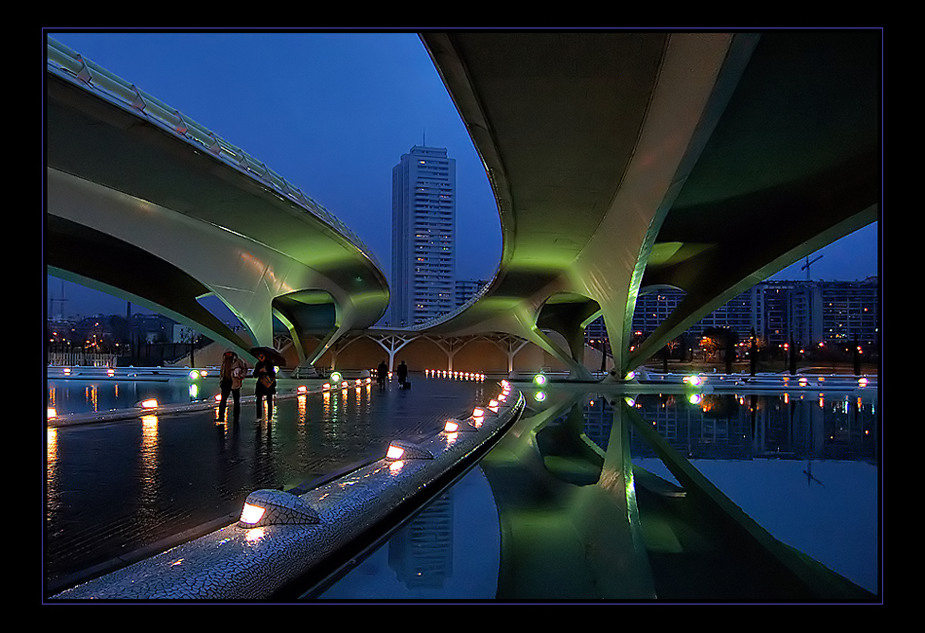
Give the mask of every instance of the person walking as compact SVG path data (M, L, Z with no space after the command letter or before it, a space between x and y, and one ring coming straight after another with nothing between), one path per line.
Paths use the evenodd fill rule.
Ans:
M378 385L380 389L384 389L386 385L386 381L388 376L388 368L384 360L380 362L377 368L377 379Z
M238 423L240 411L240 392L246 373L246 364L237 355L234 351L229 350L224 353L220 370L220 401L218 413L218 420L224 423L228 395L231 394L233 398L233 422Z
M397 369L398 378L401 388L406 388L406 384L408 373L408 368L403 359Z
M275 369L271 362L267 360L265 355L261 353L257 355L258 361L254 370L253 375L257 380L255 391L256 410L258 419L263 419L263 402L265 397L267 406L266 413L266 417L268 421L272 419L273 403L273 394L275 393L276 381L276 376Z

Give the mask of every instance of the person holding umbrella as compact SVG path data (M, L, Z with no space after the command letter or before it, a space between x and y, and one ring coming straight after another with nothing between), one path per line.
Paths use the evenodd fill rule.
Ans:
M229 393L233 395L233 420L236 424L239 420L240 406L240 391L246 375L246 364L237 355L234 351L229 350L224 353L220 371L220 390L221 396L218 414L219 421L224 422L226 406Z
M257 380L255 391L256 401L256 408L258 420L263 418L263 404L264 398L266 398L267 408L267 420L272 420L272 402L275 391L276 383L276 375L275 368L272 362L267 358L267 354L263 351L258 351L256 354L258 361L254 369L253 375Z

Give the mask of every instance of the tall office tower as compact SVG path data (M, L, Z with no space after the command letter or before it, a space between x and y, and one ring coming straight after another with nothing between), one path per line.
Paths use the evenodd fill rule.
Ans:
M398 327L415 325L453 310L455 301L455 238L456 180L455 159L448 158L445 148L414 146L392 170L392 265L390 326Z

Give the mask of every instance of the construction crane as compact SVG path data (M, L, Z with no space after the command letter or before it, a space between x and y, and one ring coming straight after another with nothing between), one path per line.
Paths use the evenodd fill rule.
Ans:
M823 255L819 255L814 258L811 261L809 256L806 257L806 262L800 269L806 271L806 280L810 282L810 266L817 261L823 257Z

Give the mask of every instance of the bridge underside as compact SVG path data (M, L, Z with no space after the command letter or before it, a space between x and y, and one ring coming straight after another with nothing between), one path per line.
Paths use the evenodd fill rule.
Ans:
M383 272L362 250L327 222L250 173L251 163L230 164L213 135L213 148L194 142L188 132L173 129L130 104L112 98L101 86L112 87L114 79L93 68L94 74L46 72L46 262L51 272L122 297L183 322L250 357L251 346L272 346L275 328L283 327L295 343L299 363L315 362L348 329L369 327L384 313L390 293ZM199 301L206 296L215 296L235 315L244 328L241 332L220 321ZM64 64L84 62L58 53Z
M448 335L492 331L510 333L534 342L567 363L576 377L586 377L577 348L583 325L599 310L605 321L619 377L646 360L688 327L742 291L814 251L878 218L881 193L880 108L881 40L878 32L775 31L766 33L428 33L421 35L484 161L499 207L504 243L500 271L485 294L473 307L427 331ZM686 291L685 302L639 347L630 353L629 343L636 298L647 287L666 285ZM555 345L546 333L551 328L561 333L567 345Z
M527 32L426 33L421 36L483 160L498 205L504 247L498 273L480 300L452 318L412 333L439 343L452 363L458 341L480 337L529 344L582 380L592 378L584 358L583 327L603 315L618 378L645 361L695 322L752 285L879 217L881 190L880 120L881 40L876 31L773 31L765 33ZM48 262L53 271L91 283L183 321L234 347L272 344L275 323L291 335L300 364L338 356L334 345L349 333L366 331L385 311L389 292L382 272L337 232L241 169L220 160L176 133L54 74L47 73ZM683 289L686 299L638 348L628 349L637 295L662 285ZM209 294L219 297L247 328L244 336L205 312L198 299Z

